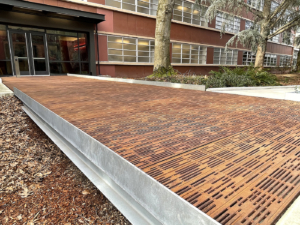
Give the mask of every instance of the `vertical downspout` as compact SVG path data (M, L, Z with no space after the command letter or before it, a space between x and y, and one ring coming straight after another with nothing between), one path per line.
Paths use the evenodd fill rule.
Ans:
M98 30L98 24L96 24L96 31L97 45L97 50L98 60L96 66L98 65L98 74L101 75L100 70L100 60L99 49L99 45Z

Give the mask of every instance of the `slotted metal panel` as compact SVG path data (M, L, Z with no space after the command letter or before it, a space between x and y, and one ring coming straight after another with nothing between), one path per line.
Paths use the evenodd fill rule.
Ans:
M102 143L200 210L222 224L274 224L285 210L300 193L300 120L299 116L300 104L296 102L187 90L111 82L66 77L50 78L18 79L4 78L4 83L10 87L15 86L48 108Z

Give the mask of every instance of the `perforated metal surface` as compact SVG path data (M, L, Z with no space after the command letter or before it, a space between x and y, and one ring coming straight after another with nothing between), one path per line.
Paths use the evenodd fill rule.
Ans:
M196 207L223 224L273 224L300 193L300 120L299 116L300 104L295 102L214 93L131 84L118 83L66 77L36 77L32 78L3 78L4 83L9 87L16 87L48 108L98 140L141 169Z

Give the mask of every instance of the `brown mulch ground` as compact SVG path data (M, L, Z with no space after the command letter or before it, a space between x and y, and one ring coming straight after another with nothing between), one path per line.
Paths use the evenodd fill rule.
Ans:
M21 109L22 103L15 97L7 97L5 98L0 98L0 224L62 224L66 225L77 224L109 224L130 225L128 221L80 171L59 149L31 120Z
M300 74L276 74L276 76L278 79L280 84L284 86L293 85L300 85Z

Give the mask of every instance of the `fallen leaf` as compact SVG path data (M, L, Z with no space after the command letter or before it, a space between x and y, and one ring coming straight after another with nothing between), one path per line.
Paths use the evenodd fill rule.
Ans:
M87 195L91 193L87 190L85 190L81 193L84 195Z
M21 214L15 218L18 220L22 220L22 214Z
M23 187L23 191L22 191L18 194L23 198L25 198L32 194L32 191L31 193L27 187Z

